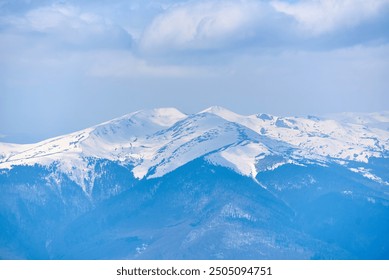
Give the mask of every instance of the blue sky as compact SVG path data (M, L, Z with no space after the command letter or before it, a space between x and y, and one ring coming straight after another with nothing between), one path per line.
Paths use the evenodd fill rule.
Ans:
M281 115L302 115L349 111L380 111L389 109L389 0L297 0L291 1L255 0L139 1L114 1L102 0L88 1L0 0L0 141L17 142L31 142L81 129L139 109L159 107L175 107L186 113L194 113L212 105L220 105L242 114L263 112Z

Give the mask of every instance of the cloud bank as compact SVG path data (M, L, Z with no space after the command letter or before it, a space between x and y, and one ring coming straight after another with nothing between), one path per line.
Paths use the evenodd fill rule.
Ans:
M149 53L180 52L200 52L248 49L284 48L293 46L299 49L309 48L318 43L328 46L340 47L369 43L373 41L387 42L389 37L389 28L384 27L389 25L389 0L333 0L269 1L247 0L232 1L228 0L201 0L197 1L136 1L130 6L124 1L115 1L104 12L104 5L110 5L104 1L95 1L106 4L97 5L85 4L74 1L50 4L42 0L42 6L35 6L29 10L5 14L1 23L3 32L18 31L24 36L45 35L49 41L81 48L129 48L145 55ZM354 36L355 31L359 33L359 37L348 40L340 40L339 37ZM137 20L142 12L145 16L143 20ZM3 2L3 10L8 5ZM119 11L124 7L126 11Z
M191 1L172 6L155 18L145 30L140 42L141 49L159 51L167 50L171 51L216 50L235 49L240 47L263 48L283 48L293 46L299 49L304 49L312 47L307 40L311 40L313 44L323 41L332 46L342 46L341 42L335 42L339 36L347 37L349 33L358 32L373 34L373 36L364 36L360 34L359 40L343 40L344 44L364 44L374 40L388 41L388 31L377 32L375 26L384 22L388 27L389 22L388 17L389 0L380 0L365 1L359 0L325 0L307 1L303 0L295 2L275 1Z
M79 8L74 6L61 4L53 4L53 5L41 7L27 11L23 16L12 15L6 16L2 22L6 32L32 40L37 40L42 41L47 45L54 45L53 47L84 49L109 48L122 48L130 46L132 42L131 36L125 30L108 19L105 19L93 13L84 12Z

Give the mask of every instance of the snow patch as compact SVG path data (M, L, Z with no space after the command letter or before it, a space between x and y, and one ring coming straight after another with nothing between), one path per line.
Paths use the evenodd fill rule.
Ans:
M381 178L371 173L371 170L363 168L364 167L359 167L357 168L349 168L350 171L361 174L364 177L381 184L384 185L389 186L389 183L385 181Z

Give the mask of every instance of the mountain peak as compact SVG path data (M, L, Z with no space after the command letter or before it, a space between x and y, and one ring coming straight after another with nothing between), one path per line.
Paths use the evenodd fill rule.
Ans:
M213 106L212 106L200 112L201 113L202 113L206 112L215 114L222 113L231 113L235 114L233 112L221 106L215 105Z
M184 118L188 116L177 109L170 107L171 108L167 107L168 108L160 108L145 110L138 111L133 114L132 117L134 117L140 120L144 120L146 119L150 121L155 124L165 127L168 127L172 125L178 121L183 119Z
M112 138L108 141L116 141L119 137L123 140L129 139L132 136L146 135L154 133L159 130L167 128L188 116L174 108L158 108L156 109L140 110L98 125L94 127L94 135L107 139Z
M238 114L223 107L219 106L212 106L200 112L201 113L209 113L215 115L224 119L228 121L235 122L237 122L237 118L238 119L242 118L242 116Z
M150 122L163 127L168 127L172 125L183 118L188 116L177 109L172 107L167 107L165 108L147 109L136 111L114 119L103 123L97 126L115 123L120 123L120 122L129 120L143 122Z

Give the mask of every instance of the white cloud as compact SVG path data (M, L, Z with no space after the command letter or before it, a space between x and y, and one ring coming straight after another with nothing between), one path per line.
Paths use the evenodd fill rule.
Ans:
M141 46L143 50L152 51L164 49L185 50L212 49L217 49L221 47L227 47L232 43L241 41L254 36L255 31L252 27L256 25L259 20L263 15L263 5L256 1L202 1L200 2L189 2L185 4L173 6L164 13L155 18L145 32L141 41Z
M24 6L32 8L0 17L2 33L9 32L16 36L30 37L31 41L55 48L111 49L128 48L141 50L134 55L141 55L144 59L157 57L166 60L165 54L170 52L174 56L178 52L189 53L215 51L219 53L225 51L240 52L250 50L261 50L286 49L290 47L305 49L321 45L327 48L352 45L383 38L384 42L388 41L389 33L379 26L387 24L389 20L380 25L378 20L376 26L358 29L362 24L372 22L378 17L380 21L389 10L389 0L303 0L297 1L275 0L264 1L256 0L214 0L174 1L168 0L150 1L117 1L114 5L101 1L82 3L70 0L65 4L55 4L43 6ZM306 39L320 39L315 41Z
M333 31L339 28L352 27L377 15L384 7L389 5L389 0L315 0L311 1L303 0L295 3L291 3L280 1L274 1L270 4L279 12L288 15L294 18L302 29L314 35L320 35L320 34Z
M287 48L291 46L304 48L316 42L309 41L305 38L319 39L323 46L333 46L338 45L336 41L349 42L349 44L356 44L381 37L388 38L388 33L383 30L378 30L376 25L373 33L369 26L360 33L358 29L364 24L368 25L377 20L375 24L379 26L378 22L389 9L389 0L317 0L285 1L277 0L265 1L243 0L238 1L224 0L205 0L201 1L191 1L167 7L165 11L154 18L140 38L140 49L147 53L159 52L196 51L243 49L247 46L257 48ZM354 31L348 34L350 30Z
M5 17L2 22L13 32L20 32L21 36L31 36L32 40L38 34L43 34L47 37L39 37L39 40L46 39L46 43L53 44L65 44L65 47L70 46L97 48L102 47L121 47L131 45L131 36L121 28L110 21L95 14L87 12L84 12L77 7L65 4L55 4L30 10L21 16L11 16Z

